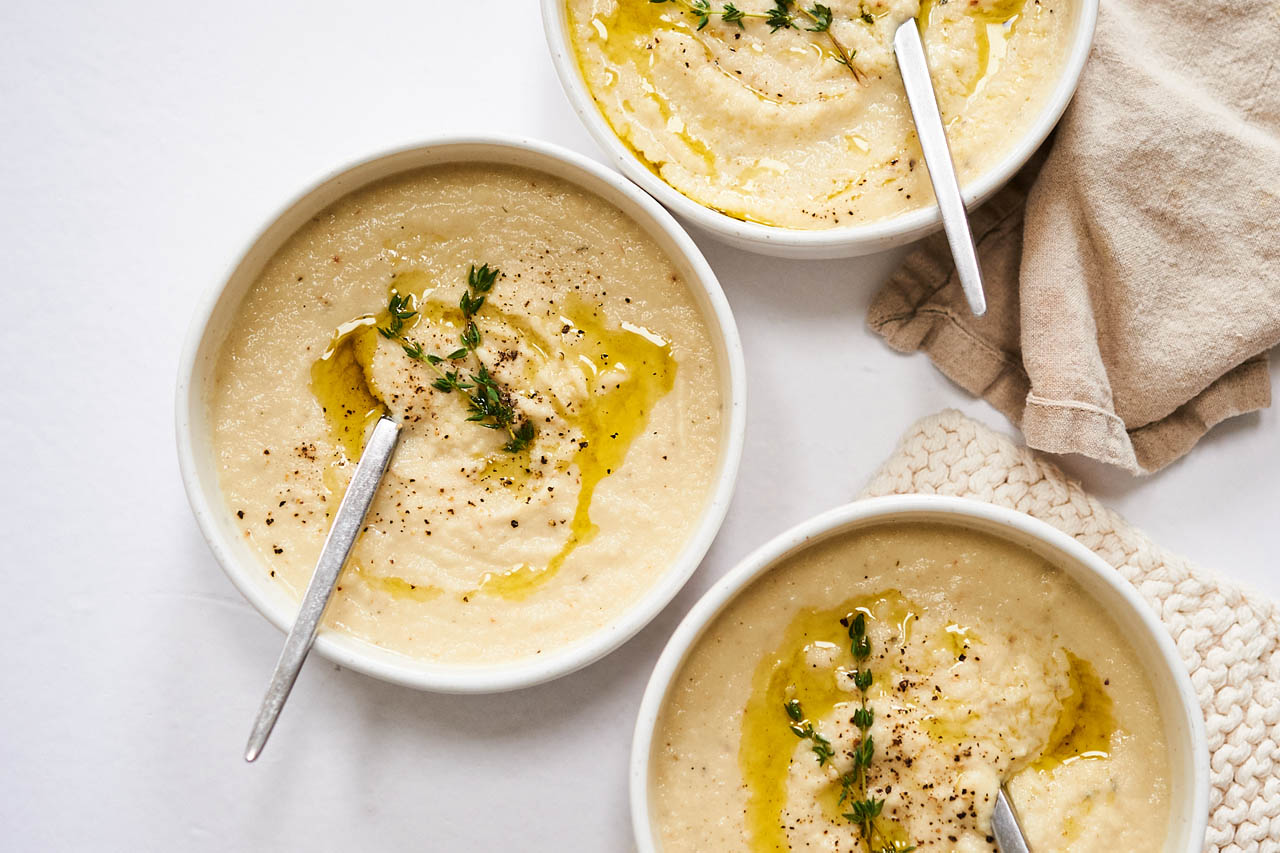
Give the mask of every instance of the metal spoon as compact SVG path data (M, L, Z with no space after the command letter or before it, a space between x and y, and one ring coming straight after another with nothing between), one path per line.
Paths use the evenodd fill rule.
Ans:
M245 752L245 760L252 763L261 753L312 645L321 619L337 580L361 531L367 513L397 443L400 425L390 418L382 417L374 426L345 494L341 501L317 562L316 568L306 591L296 620L290 631L254 724Z
M1025 836L1002 784L997 793L996 804L992 819L992 831L999 849L1003 853L1031 853Z
M987 308L974 244L934 90L932 86L921 37L915 19L911 18L899 26L895 33L894 46L896 57L930 177L941 213L944 228L964 294L974 315L982 316Z

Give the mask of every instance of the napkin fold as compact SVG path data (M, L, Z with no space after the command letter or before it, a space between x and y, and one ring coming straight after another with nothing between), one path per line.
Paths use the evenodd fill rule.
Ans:
M1280 849L1280 607L1166 551L1091 496L1053 464L956 411L948 410L915 423L863 493L863 497L916 493L952 495L980 500L1024 512L1060 529L1107 560L1147 600L1173 638L1187 668L1206 719L1211 779L1209 830L1205 850L1226 853L1266 853Z
M931 236L916 249L873 301L868 322L895 350L924 350L946 376L991 403L1022 428L1030 447L1057 453L1079 453L1139 473L1157 470L1189 451L1208 429L1226 418L1270 405L1267 351L1280 342L1280 6L1273 0L1106 0L1101 8L1094 47L1073 101L1047 147L1009 185L975 213L972 221L989 301L988 315L974 319L967 310L943 235Z

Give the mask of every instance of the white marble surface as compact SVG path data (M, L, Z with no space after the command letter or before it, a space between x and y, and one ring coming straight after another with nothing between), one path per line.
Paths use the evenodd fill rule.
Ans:
M601 157L570 111L547 59L534 2L229 2L210 4L6 3L0 10L0 225L5 329L0 338L0 459L5 591L0 726L0 848L11 850L253 850L611 851L629 847L624 771L635 707L663 639L701 591L764 538L855 493L913 419L951 405L1007 430L1003 418L950 385L922 358L893 355L863 327L864 306L895 257L809 264L760 259L700 240L737 313L750 372L749 434L738 492L723 531L694 582L645 632L607 660L551 685L497 697L437 697L387 685L312 659L260 764L246 767L239 754L282 637L246 605L219 571L190 518L176 469L171 412L177 353L195 302L270 211L311 179L352 157L444 132L479 130L529 134ZM1146 481L1076 460L1066 462L1092 489L1171 547L1272 594L1280 594L1277 414L1268 410L1219 428L1188 458Z

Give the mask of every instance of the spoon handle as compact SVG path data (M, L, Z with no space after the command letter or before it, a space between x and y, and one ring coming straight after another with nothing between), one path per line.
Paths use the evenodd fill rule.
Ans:
M253 727L245 752L246 761L253 762L261 753L315 638L320 621L337 580L361 531L367 513L397 443L400 424L383 416L375 425L336 513L294 623L289 633Z
M930 78L922 41L916 21L913 17L899 26L894 36L894 50L919 139L942 218L944 228L964 294L974 315L982 316L987 308L974 244L934 90Z
M998 790L995 809L992 818L992 831L999 849L1003 853L1030 853L1023 831L1002 784Z

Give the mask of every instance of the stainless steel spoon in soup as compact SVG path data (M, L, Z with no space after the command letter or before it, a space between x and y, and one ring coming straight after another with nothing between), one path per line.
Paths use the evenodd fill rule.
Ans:
M941 215L944 229L962 288L971 310L975 316L984 315L986 302L973 239L940 112L929 73L922 39L915 18L910 18L899 26L894 36L894 49L916 129Z
M992 818L992 832L1001 853L1031 853L1021 826L1003 785L997 791L996 805Z
M286 701L315 638L319 624L338 579L360 534L366 516L398 441L400 424L384 415L376 423L364 448L349 485L339 505L301 604L298 615L288 635L248 741L245 754L246 761L252 762L259 756Z

